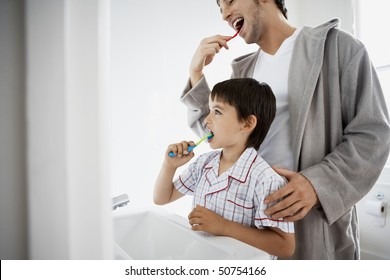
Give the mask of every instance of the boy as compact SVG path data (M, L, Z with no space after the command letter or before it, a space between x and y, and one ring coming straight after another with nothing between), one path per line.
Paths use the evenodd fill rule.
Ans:
M257 155L257 151L263 141L274 118L276 109L275 98L271 89L267 84L262 84L251 78L229 79L215 85L209 99L210 112L204 121L212 136L209 140L211 148L220 150L201 155L194 163L190 164L187 170L177 179L173 181L176 169L191 160L194 156L194 152L187 152L188 145L194 145L194 142L183 142L169 145L162 168L156 182L154 192L154 203L161 205L174 201L186 194L194 196L193 204L194 208L189 215L189 221L194 231L204 231L212 234L232 237L276 256L287 257L293 254L295 247L294 228L292 223L281 220L273 220L262 212L270 206L263 203L265 197L285 185L285 180L276 173L261 157ZM176 153L176 157L169 157L168 152Z

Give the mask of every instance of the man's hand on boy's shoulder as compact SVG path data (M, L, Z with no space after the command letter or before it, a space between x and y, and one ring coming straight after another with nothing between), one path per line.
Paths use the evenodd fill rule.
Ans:
M318 203L318 197L310 181L299 173L285 169L272 167L280 175L286 178L288 182L285 186L265 198L264 202L267 204L281 200L264 211L266 215L270 216L274 219L278 219L282 218L286 221L290 222L294 222L304 218L309 211Z

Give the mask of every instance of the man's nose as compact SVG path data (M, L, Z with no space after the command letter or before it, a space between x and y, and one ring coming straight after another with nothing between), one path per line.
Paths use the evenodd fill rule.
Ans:
M228 21L229 18L231 14L230 9L226 4L223 4L221 3L220 9L222 17L222 18L224 21Z

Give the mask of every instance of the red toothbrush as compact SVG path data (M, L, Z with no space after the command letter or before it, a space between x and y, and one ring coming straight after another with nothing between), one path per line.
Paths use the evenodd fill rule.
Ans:
M237 36L239 34L240 30L241 29L237 30L237 32L231 37L226 40L226 42L230 41L231 40Z

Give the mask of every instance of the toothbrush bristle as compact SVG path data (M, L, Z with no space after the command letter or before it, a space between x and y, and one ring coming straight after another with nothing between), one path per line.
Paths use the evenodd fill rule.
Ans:
M213 138L214 134L212 133L211 133L207 135L207 139L209 139Z

